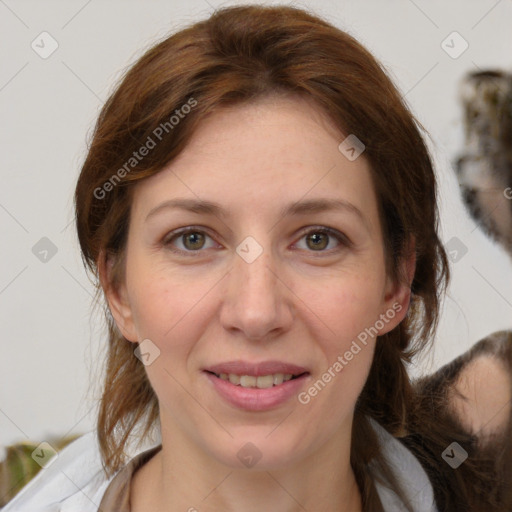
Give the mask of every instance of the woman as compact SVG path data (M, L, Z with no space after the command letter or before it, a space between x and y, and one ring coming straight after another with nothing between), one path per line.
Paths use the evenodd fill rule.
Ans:
M355 39L319 18L295 8L249 6L224 9L154 46L130 69L102 111L76 189L76 223L83 256L108 304L109 351L97 430L70 445L5 510L195 511L254 510L396 511L507 510L512 502L505 478L509 476L510 458L495 456L505 448L509 456L510 409L483 411L486 421L480 426L482 398L494 397L506 406L509 394L510 339L504 335L413 387L405 368L415 354L428 346L437 325L439 301L449 277L447 258L437 232L436 182L429 155L414 118L380 65ZM156 433L160 443L126 461L126 444Z

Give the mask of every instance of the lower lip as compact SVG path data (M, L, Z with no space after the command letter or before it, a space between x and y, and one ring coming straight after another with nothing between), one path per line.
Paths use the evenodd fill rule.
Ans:
M246 388L235 385L230 382L217 377L212 373L204 372L218 393L228 402L232 405L238 408L249 411L265 411L280 406L298 394L309 374L306 374L273 387L264 389L254 388Z

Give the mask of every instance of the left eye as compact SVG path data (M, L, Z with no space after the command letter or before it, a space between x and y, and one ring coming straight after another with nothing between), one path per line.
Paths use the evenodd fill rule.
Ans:
M164 245L170 247L172 251L179 253L199 253L203 249L207 249L215 246L211 244L210 247L205 246L205 242L208 238L213 241L211 237L201 229L187 228L171 233L164 241ZM299 240L305 239L306 249L312 249L312 252L327 252L326 249L333 250L333 248L328 248L330 240L334 239L338 242L338 246L349 246L350 242L346 236L334 229L323 227L319 227L303 232ZM175 247L175 241L182 242L182 247Z
M334 239L338 242L338 246L348 246L350 241L341 233L334 229L323 227L318 228L311 229L302 235L301 240L304 239L308 248L313 248L313 252L327 252L325 250L329 244L330 239Z

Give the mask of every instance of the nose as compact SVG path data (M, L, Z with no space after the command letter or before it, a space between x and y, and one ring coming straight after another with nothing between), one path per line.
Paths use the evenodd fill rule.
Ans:
M232 267L226 278L226 289L222 304L220 317L222 324L226 330L242 332L244 338L252 340L264 340L275 337L289 329L293 320L292 293L281 270L282 266L274 259L269 249L265 248L261 254L253 261L247 260L235 252Z

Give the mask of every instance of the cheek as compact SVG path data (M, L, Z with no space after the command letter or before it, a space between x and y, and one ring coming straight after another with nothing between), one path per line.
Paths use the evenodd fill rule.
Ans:
M309 325L317 324L318 329L312 334L322 354L323 366L318 368L315 377L303 396L299 401L305 405L309 404L321 414L327 403L334 417L344 416L354 405L366 381L372 363L377 333L375 326L381 312L381 304L379 298L382 291L370 281L362 282L355 279L350 282L346 280L343 284L335 283L322 291L318 290L309 297L308 306L311 311Z
M366 382L373 358L375 342L371 341L364 347L350 349L350 343L346 347L352 355L349 361L344 352L335 358L330 358L330 363L321 373L315 376L304 390L298 396L298 411L307 431L314 432L316 437L321 440L330 439L340 431L340 427L344 425L348 428L354 413L358 398L362 391Z
M351 276L344 276L343 279L332 278L325 282L323 287L318 286L313 287L310 282L304 282L301 293L306 297L305 304L310 311L310 316L316 315L323 323L326 333L330 333L328 345L333 350L341 350L345 344L367 328L374 325L381 312L382 302L381 303L382 289L380 280L374 276L368 276L366 280Z
M140 339L149 339L158 347L159 355L146 368L147 375L161 405L165 407L170 403L174 404L168 414L174 415L176 411L184 410L191 407L189 394L183 392L191 360L190 355L196 344L208 327L209 319L206 309L208 302L202 298L213 285L196 280L186 280L168 272L142 272L132 280L132 307L134 322Z
M153 340L157 345L181 343L188 338L182 334L187 331L189 338L191 331L199 330L201 318L207 318L200 313L204 303L202 299L213 284L205 280L184 279L175 273L160 271L157 266L152 272L141 272L133 275L130 293L134 323L140 336Z
M299 396L298 399L312 417L324 418L325 422L335 429L341 420L350 416L367 379L373 358L376 340L372 337L362 341L356 336L339 339L335 346L323 347L327 362L323 368L313 376L309 384ZM325 418L327 409L329 419Z

